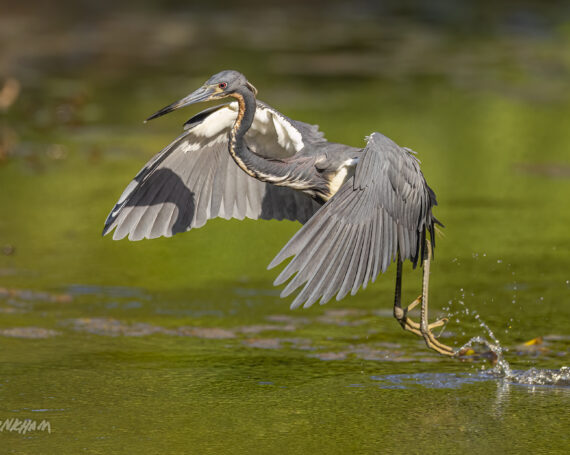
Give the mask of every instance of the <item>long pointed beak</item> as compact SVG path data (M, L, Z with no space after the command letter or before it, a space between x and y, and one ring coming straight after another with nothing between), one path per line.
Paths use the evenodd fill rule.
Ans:
M145 124L148 121L156 118L171 112L175 110L192 104L209 100L214 92L213 87L203 86L192 93L186 97L163 108L158 111L145 120Z

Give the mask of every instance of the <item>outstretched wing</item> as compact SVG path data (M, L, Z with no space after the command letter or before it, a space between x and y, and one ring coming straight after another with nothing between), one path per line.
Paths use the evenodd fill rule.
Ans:
M289 188L273 186L250 177L237 166L228 152L228 130L235 120L237 109L230 104L209 109L195 116L186 123L184 133L147 163L126 188L106 220L103 236L115 229L113 237L116 241L127 236L131 240L168 236L203 226L207 220L216 217L242 219L246 217L254 219L286 219L306 222L321 206L305 195ZM283 123L266 108L260 109L251 131L251 137L246 136L249 145L259 153L275 158L294 155L303 146L302 137L298 130L289 123Z
M417 160L408 149L400 147L388 138L375 132L370 137L357 165L355 173L338 191L292 238L270 264L269 268L274 267L290 256L294 257L273 283L279 285L295 275L283 290L281 296L285 297L299 287L304 286L291 305L293 309L303 304L308 307L318 300L323 304L337 294L336 300L342 299L349 291L354 295L361 285L365 288L370 280L374 281L380 271L384 272L390 263L396 259L398 250L402 260L409 259L416 265L420 254L420 247L428 229L432 236L435 219L432 214L432 207L437 204L435 195L425 181Z

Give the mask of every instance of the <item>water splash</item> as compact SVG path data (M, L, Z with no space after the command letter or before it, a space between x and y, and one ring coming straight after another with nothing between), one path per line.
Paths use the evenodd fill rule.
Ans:
M563 366L558 370L541 369L531 368L530 370L522 372L516 372L512 377L508 378L510 382L527 385L546 385L562 387L570 387L570 367Z
M482 345L487 349L489 354L483 354L482 357L490 357L494 364L494 368L482 372L488 376L499 379L513 384L564 387L570 387L570 367L564 366L559 369L540 369L534 368L524 371L513 370L504 356L505 350L486 323L480 320L480 326L484 328L493 342L489 342L486 338L479 336L473 337L458 350L461 356L472 350L474 345Z
M479 336L473 337L458 350L460 356L469 353L472 349L474 345L483 345L488 349L488 353L483 354L483 357L490 357L494 365L493 369L489 371L498 377L509 378L513 373L508 361L503 357L504 350L492 332L485 323L482 323L484 327L488 330L489 335L494 343L489 342L486 338Z

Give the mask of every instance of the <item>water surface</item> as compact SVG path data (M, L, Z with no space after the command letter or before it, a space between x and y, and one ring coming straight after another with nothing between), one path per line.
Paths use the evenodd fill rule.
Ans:
M0 432L0 446L7 453L568 453L570 390L567 379L570 341L569 204L570 191L568 26L537 26L543 33L515 33L509 28L492 34L471 35L410 20L400 29L395 22L332 15L318 33L274 19L264 42L226 18L194 15L127 15L120 26L109 16L96 17L114 46L78 26L69 33L85 38L82 51L61 45L47 61L27 46L28 67L5 60L2 73L16 78L22 87L16 101L2 113L0 173L0 419L48 420L52 432ZM99 237L104 219L125 186L147 159L172 139L195 108L144 126L141 119L192 90L221 66L241 68L260 91L259 97L292 117L319 125L331 140L362 146L368 133L376 130L417 151L426 177L438 196L437 216L446 226L438 240L430 290L432 317L451 316L441 338L457 348L475 336L496 336L513 375L493 374L493 365L482 349L462 360L444 358L428 351L421 341L402 331L392 317L393 269L357 297L293 312L271 284L277 274L264 268L300 225L288 222L212 220L203 228L167 239L131 243ZM413 300L420 291L421 273L404 267L404 299ZM158 48L146 46L136 58L126 43L145 38L147 31ZM60 29L17 14L48 37L59 37ZM221 20L226 26L199 40L205 29ZM396 36L398 53L381 44ZM315 40L301 53L304 36ZM247 37L232 44L226 36ZM144 27L152 17L156 27Z

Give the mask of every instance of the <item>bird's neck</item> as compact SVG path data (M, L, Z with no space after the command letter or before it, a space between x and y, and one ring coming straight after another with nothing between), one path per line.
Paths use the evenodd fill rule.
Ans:
M253 122L256 110L256 102L255 97L249 89L244 89L246 90L234 93L233 96L238 102L239 109L237 117L231 131L230 136L237 141L238 145L243 145L243 138L251 126Z
M253 92L248 87L231 94L237 100L239 106L237 118L229 134L229 152L238 166L245 172L252 177L262 181L279 184L286 174L283 164L276 160L269 160L251 151L245 142L244 137L251 126L254 119L256 108L256 101Z

